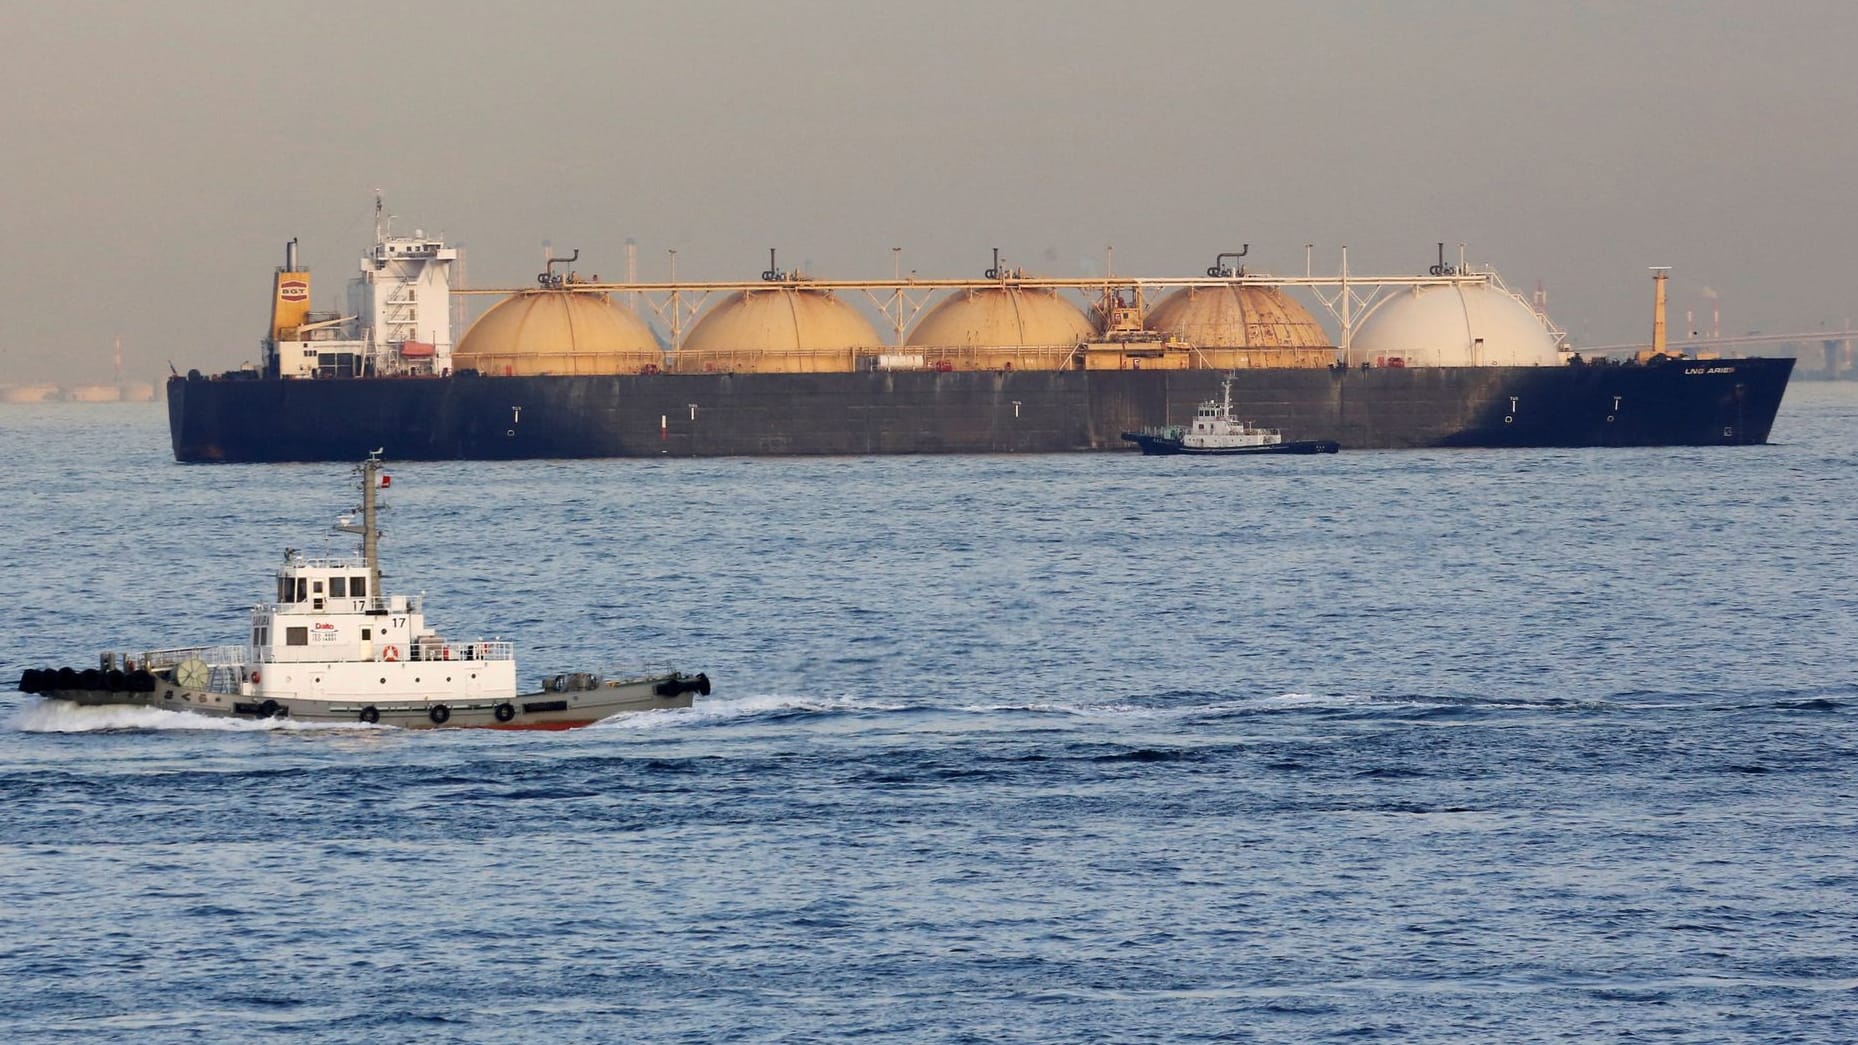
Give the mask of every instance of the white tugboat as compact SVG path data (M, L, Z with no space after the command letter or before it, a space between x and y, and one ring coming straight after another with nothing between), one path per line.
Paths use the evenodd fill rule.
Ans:
M1202 401L1190 426L1148 427L1136 432L1122 432L1122 440L1136 443L1144 455L1216 455L1337 453L1340 444L1329 440L1285 441L1279 429L1257 427L1234 416L1231 398L1232 377L1228 376L1222 383L1222 400Z
M426 623L422 596L388 595L380 587L376 491L390 482L374 456L358 466L363 498L358 525L346 519L335 528L362 537L359 556L309 559L290 548L276 574L276 600L253 607L248 645L154 650L139 655L105 652L94 669L31 669L19 680L20 691L84 705L131 705L225 717L393 725L407 728L480 727L511 729L571 729L621 713L691 706L695 695L711 692L708 676L671 672L610 680L591 673L562 674L543 679L538 692L518 693L512 643L496 640L443 638Z

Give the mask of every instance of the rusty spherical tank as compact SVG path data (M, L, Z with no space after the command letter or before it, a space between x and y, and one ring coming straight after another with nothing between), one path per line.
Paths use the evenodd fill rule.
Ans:
M675 372L800 373L848 372L855 369L860 354L873 352L884 343L870 323L850 304L825 291L783 287L736 292L709 309L686 336L671 360Z
M539 289L516 294L492 306L469 327L453 353L453 369L472 369L490 376L529 376L547 374L635 374L663 368L665 356L647 324L631 311L612 301L606 294L582 291Z
M1145 317L1145 328L1194 345L1195 365L1225 369L1250 367L1327 366L1334 360L1333 344L1319 322L1301 305L1278 288L1224 284L1180 288L1161 300Z
M1542 366L1562 363L1555 338L1527 303L1498 286L1475 284L1415 287L1387 298L1362 321L1352 339L1349 363L1403 366Z
M908 336L907 343L928 359L960 369L1062 369L1079 344L1095 336L1095 327L1084 311L1049 288L1002 286L955 291L924 315Z

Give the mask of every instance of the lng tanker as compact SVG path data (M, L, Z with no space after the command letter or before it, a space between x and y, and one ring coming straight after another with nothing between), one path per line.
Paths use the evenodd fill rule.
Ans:
M1759 444L1767 440L1794 363L1788 358L1692 359L1666 352L1658 321L1650 348L1629 361L1583 360L1544 317L1490 274L1438 263L1419 276L1335 276L1258 276L1233 265L1245 252L1222 254L1203 277L1043 279L995 263L980 279L818 280L768 267L758 282L605 283L548 265L535 288L505 292L452 344L451 305L454 250L437 237L387 235L377 214L376 236L341 312L311 312L308 276L291 241L276 278L262 365L207 377L194 370L167 383L173 453L184 463L357 460L378 449L399 460L679 456L1130 451L1122 432L1182 423L1227 385L1234 411L1290 440L1328 440L1348 449L1439 447L1553 447ZM1287 290L1311 292L1342 325L1336 343ZM861 294L892 328L886 338L851 301ZM661 335L625 301L643 302L670 333Z

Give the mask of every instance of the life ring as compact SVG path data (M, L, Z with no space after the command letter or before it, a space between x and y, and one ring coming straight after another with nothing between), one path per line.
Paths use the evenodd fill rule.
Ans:
M383 661L392 662L399 660L400 654L397 646L391 644L384 647L382 653L382 657Z
M506 723L511 721L516 715L516 709L511 703L505 702L496 706L493 713L496 720L501 723Z
M369 724L374 724L378 723L380 716L379 709L371 705L363 708L359 713L359 719L362 723Z
M258 684L261 680L261 673L258 671L253 671L250 677L250 681L254 684Z
M428 716L431 722L436 725L442 725L448 721L451 715L449 708L445 705L439 704L433 706L429 711Z

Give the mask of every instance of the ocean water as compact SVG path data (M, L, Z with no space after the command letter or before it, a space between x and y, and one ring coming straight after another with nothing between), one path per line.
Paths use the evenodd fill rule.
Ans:
M1850 1041L1858 1028L1858 386L1795 385L1769 447L1584 451L1349 452L1320 458L1199 461L1100 456L411 464L395 466L383 552L392 589L421 592L445 633L515 639L523 675L658 664L708 672L718 687L693 709L640 715L561 735L211 722L159 712L73 708L0 692L0 1040L377 1041ZM345 466L176 466L158 406L0 408L0 469L9 506L0 536L0 680L120 649L237 641L283 547L346 550L326 527L353 499Z

